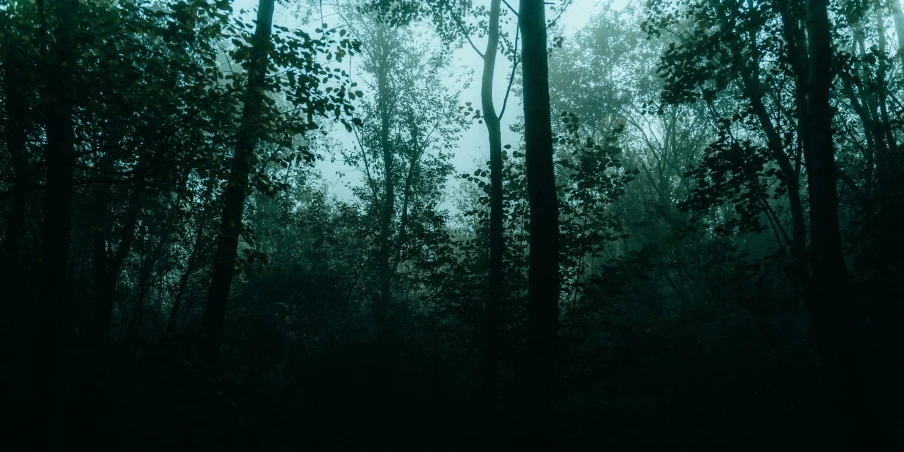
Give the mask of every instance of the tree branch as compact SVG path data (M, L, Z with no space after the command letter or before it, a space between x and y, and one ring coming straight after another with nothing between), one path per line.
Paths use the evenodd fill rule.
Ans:
M504 5L517 17L519 17L519 15L517 11L505 0L501 0Z
M497 118L501 120L505 112L507 106L507 102L513 83L516 70L520 62L517 51L520 32L520 16L516 24L516 34L513 46L513 54L512 58L513 64L508 84L501 109L497 116Z
M449 13L453 20L458 26L462 34L467 40L473 49L482 59L485 58L484 55L478 48L472 40L469 33L466 29L458 16L449 8Z

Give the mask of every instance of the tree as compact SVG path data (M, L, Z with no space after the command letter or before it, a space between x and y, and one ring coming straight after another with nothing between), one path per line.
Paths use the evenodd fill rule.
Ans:
M777 2L766 8L739 3L730 6L719 2L691 2L679 14L651 17L648 22L663 30L690 18L691 32L682 35L681 45L670 45L660 69L667 80L663 98L669 102L704 101L717 119L722 137L713 144L704 165L697 169L698 190L689 203L718 201L726 193L724 180L745 187L747 202L738 200L740 222L758 228L757 210L767 213L778 237L786 236L780 227L781 219L771 211L762 177L777 174L785 187L772 196L787 193L792 223L792 237L783 239L790 244L793 276L812 323L821 357L824 382L837 416L846 416L855 405L858 412L868 412L862 373L859 313L846 266L839 222L838 182L846 172L837 163L835 148L845 134L830 132L840 124L831 104L834 74L828 66L845 62L847 55L833 50L827 1ZM890 170L889 163L875 159L895 147L895 139L886 127L882 107L884 90L882 62L877 65L877 91L867 88L865 64L875 56L859 61L861 72L846 70L839 71L853 109L863 126L866 185L870 187L874 164L880 172ZM851 28L852 47L862 56L867 54L861 20L870 6L847 4L842 10ZM749 106L729 117L715 108L716 94L728 90L742 93ZM766 138L762 149L752 139L739 137L753 123ZM807 256L805 215L809 214L810 248ZM804 187L810 196L805 206L799 193ZM806 187L799 183L800 173L806 172ZM766 32L776 38L761 38L757 33ZM782 91L780 83L789 83L792 89ZM835 419L848 427L854 423ZM892 181L887 175L878 179Z
M491 443L496 429L495 413L497 400L496 387L498 360L499 313L503 292L503 256L505 249L503 229L503 213L502 142L501 119L505 106L497 113L493 97L496 63L500 45L500 34L501 0L491 0L489 10L485 11L477 8L469 1L452 2L444 0L415 3L404 1L382 1L378 0L367 6L389 17L391 23L407 23L421 16L429 16L445 45L466 40L483 62L481 78L481 110L475 110L469 104L467 112L474 112L474 117L487 127L490 155L490 172L489 259L486 298L484 303L482 356L483 360L482 389L482 427L485 440ZM471 34L476 31L480 35L485 35L487 40L485 51L481 52L475 45ZM517 33L514 43L510 44L513 68L512 77L517 66ZM474 26L466 22L473 15L480 19L479 26ZM507 102L511 83L511 79L505 98Z
M903 65L904 63L904 10L902 10L901 1L899 0L886 0L887 5L892 13L895 26L895 29L898 40L898 48L896 52L901 59Z
M240 236L247 230L242 221L247 192L253 187L272 194L284 187L272 181L267 172L259 171L259 154L264 155L264 145L270 146L266 163L275 161L286 167L291 163L305 160L310 154L303 142L305 133L318 127L314 117L329 115L350 129L351 106L348 101L355 96L348 85L346 71L331 68L314 58L326 54L326 60L340 63L345 55L358 50L360 43L345 37L345 30L320 30L321 36L314 38L300 30L289 33L286 27L278 27L278 38L271 39L271 32L274 0L260 0L255 34L244 38L252 44L248 50L237 37L233 41L238 47L236 54L247 70L247 75L243 77L244 101L226 184L222 195L223 209L213 267L213 274L202 321L199 360L207 366L209 372L215 372L229 293L234 273ZM278 105L268 94L284 92L288 110L281 112ZM267 76L271 69L282 69L271 76ZM336 86L321 87L335 80ZM234 73L232 83L239 83ZM286 148L298 150L286 153ZM246 253L255 256L250 248Z
M442 198L443 183L452 169L448 161L455 136L464 126L467 120L458 108L458 91L443 93L439 71L447 67L447 57L438 52L425 53L414 44L417 40L430 38L405 25L392 25L390 16L378 11L343 11L348 26L356 36L371 43L363 52L363 67L374 90L374 97L359 99L360 119L353 128L355 149L341 151L344 162L364 174L364 184L353 190L368 211L373 212L376 232L374 262L379 292L372 307L376 332L381 335L394 329L387 325L400 307L392 300L400 282L399 270L421 253L416 246L419 238L414 234L435 211Z
M378 331L381 335L385 333L387 312L392 301L392 273L390 265L391 251L390 235L395 209L395 185L393 179L394 155L390 142L391 113L390 98L391 94L388 82L390 75L392 47L387 40L386 34L390 32L388 24L379 23L376 28L375 43L376 54L373 59L377 81L377 109L380 121L379 141L384 172L383 183L383 199L381 208L379 241L380 245L378 262L380 278L380 301L376 308L376 322Z
M496 112L493 97L493 87L499 36L499 22L501 6L501 0L492 0L490 6L486 49L483 55L484 63L481 85L481 97L483 112L483 120L487 127L490 149L490 246L488 292L484 318L483 371L483 406L482 411L484 435L489 440L496 429L495 420L497 366L497 340L499 324L499 312L503 290L503 253L505 248L503 230L502 143L500 116Z
M53 74L53 80L47 80L43 99L47 106L46 119L47 144L45 154L47 173L45 187L43 232L39 295L32 350L34 381L33 387L35 424L55 424L58 413L58 376L59 344L62 325L62 310L66 302L71 226L71 199L73 163L75 155L73 126L74 86L73 80L78 70L75 57L79 7L77 0L59 0L50 4L50 9L59 22L54 31L54 41L51 52L51 64L47 74ZM54 437L39 432L35 438L43 438L44 446L53 447Z
M12 364L18 334L16 326L23 312L23 284L20 277L25 273L26 227L28 220L28 184L32 179L32 166L29 158L28 139L33 130L33 107L35 86L29 81L33 78L34 62L40 56L28 45L26 36L34 31L35 25L31 20L18 22L7 12L2 18L6 33L6 52L3 56L3 93L5 97L4 110L7 125L4 129L4 139L13 175L13 182L10 193L12 200L7 219L2 248L4 266L0 281L0 285L10 288L0 304L0 340L3 348L0 357L5 362ZM26 12L17 12L22 17L34 18Z
M804 147L807 163L808 190L810 197L811 263L813 275L814 302L820 305L811 308L815 328L835 330L820 343L824 369L829 375L830 392L838 391L837 414L840 418L844 444L853 446L863 440L864 429L868 424L865 420L871 416L863 375L859 315L844 256L839 224L835 155L832 130L832 110L830 104L832 77L830 70L832 55L831 33L827 0L808 0L807 5L807 25L809 58L807 104L807 140ZM867 435L867 440L872 441L871 435Z
M270 58L270 37L275 0L261 0L258 7L256 29L254 34L248 68L248 79L240 127L236 139L236 146L224 195L224 205L218 237L214 268L204 312L199 353L199 360L210 368L209 373L215 372L229 293L233 277L245 199L247 194L250 171L256 160L254 151L262 131L262 112L265 95L265 84Z
M554 170L548 73L545 8L543 0L522 0L519 10L520 25L523 38L522 63L525 140L526 144L526 171L530 209L530 259L529 282L530 311L528 340L529 358L522 396L521 442L531 447L545 449L549 444L548 420L555 363L555 355L558 318L559 277L558 250L559 242L558 219L558 205Z

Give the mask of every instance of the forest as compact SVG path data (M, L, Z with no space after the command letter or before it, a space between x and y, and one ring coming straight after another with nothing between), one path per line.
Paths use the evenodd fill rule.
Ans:
M899 0L0 0L0 366L3 450L546 451L649 451L904 450L904 273L904 11Z

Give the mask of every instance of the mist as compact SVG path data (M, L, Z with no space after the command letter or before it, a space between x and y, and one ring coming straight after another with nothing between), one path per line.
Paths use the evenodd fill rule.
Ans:
M315 450L334 451L611 450L904 450L900 348L904 339L901 279L904 141L904 16L900 1L565 0L0 0L0 365L7 450Z

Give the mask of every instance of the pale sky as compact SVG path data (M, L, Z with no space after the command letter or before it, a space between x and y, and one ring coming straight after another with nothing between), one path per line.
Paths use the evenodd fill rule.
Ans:
M457 151L453 159L456 169L456 173L471 172L482 162L488 159L487 131L484 125L474 122L471 127L461 134ZM482 60L466 42L453 56L453 69L459 74L470 72L471 83L469 88L461 93L461 105L471 101L474 106L480 106L480 86L479 79L482 68ZM361 175L337 160L332 162L328 156L323 160L317 162L316 167L321 173L332 192L341 198L347 199L352 194L344 184L360 182ZM592 16L600 10L600 0L574 0L561 18L560 23L564 28L566 38L585 25ZM517 145L520 138L509 131L508 125L514 122L523 110L519 98L511 94L503 121L503 144ZM494 91L497 109L501 107L511 69L509 61L500 55L497 64ZM274 18L274 23L291 29L299 26L300 22L293 10L277 3ZM237 15L240 10L245 10L248 18L253 19L253 13L257 4L257 0L236 0L233 5ZM343 128L337 127L334 133L335 138L351 146L351 138ZM458 183L458 179L452 179L446 189L454 192ZM475 39L475 45L482 51L485 46L485 40ZM613 5L620 8L627 0L614 0ZM451 195L444 208L453 209ZM514 8L518 7L519 0L510 0L509 4ZM345 172L345 177L341 179L336 176L337 171ZM510 26L514 36L514 21ZM489 0L483 2L489 8ZM331 20L324 19L329 25ZM450 77L449 83L455 83Z

